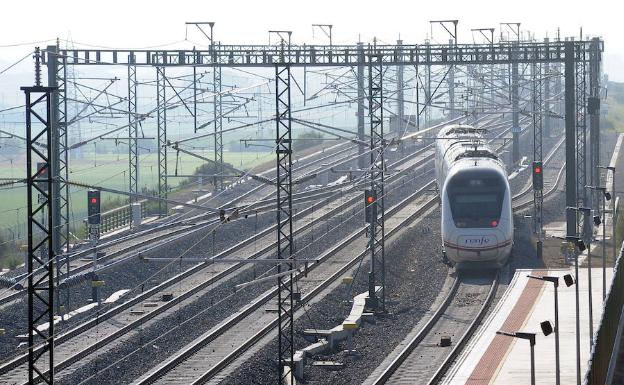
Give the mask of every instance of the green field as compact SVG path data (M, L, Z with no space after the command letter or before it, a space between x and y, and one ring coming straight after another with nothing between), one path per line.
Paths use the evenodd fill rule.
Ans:
M84 159L78 160L74 159L70 160L70 169L69 180L81 183L128 191L128 163L127 156L119 156L112 154L97 154L89 153L84 155ZM0 190L0 229L2 236L13 238L15 232L15 237L22 238L25 228L26 188L22 186ZM249 169L273 160L272 153L262 152L226 152L224 154L224 161L239 169ZM140 154L139 189L154 190L157 186L158 171L156 154ZM81 224L86 212L86 193L84 188L70 187L70 220L75 224ZM177 163L178 174L193 174L198 166L203 165L203 161L197 158L189 156L180 156ZM23 161L15 161L11 164L0 168L0 178L23 178L25 174L25 165ZM103 206L110 206L115 203L110 201L119 199L119 195L108 193L102 193ZM176 158L175 153L168 153L168 174L174 174L176 169ZM169 178L169 185L174 188L183 178ZM206 152L203 156L211 158L213 154Z

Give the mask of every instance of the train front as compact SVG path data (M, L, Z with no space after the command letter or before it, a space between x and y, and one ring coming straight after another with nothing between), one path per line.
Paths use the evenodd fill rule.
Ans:
M486 266L499 267L504 265L510 254L513 241L513 220L510 189L505 172L497 161L481 161L477 163L466 159L455 163L447 176L442 193L442 236L446 257L459 268L476 268Z

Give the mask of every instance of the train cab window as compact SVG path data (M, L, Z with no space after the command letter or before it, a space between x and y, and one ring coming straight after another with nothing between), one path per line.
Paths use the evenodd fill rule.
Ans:
M494 173L490 174L485 172L485 175L456 175L447 183L447 191L453 219L456 226L462 228L486 228L497 227L500 220L504 195L506 187L505 181L498 175ZM482 169L479 173L484 173Z

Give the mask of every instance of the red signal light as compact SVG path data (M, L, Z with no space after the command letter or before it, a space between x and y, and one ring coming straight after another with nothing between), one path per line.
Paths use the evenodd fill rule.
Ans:
M540 166L536 166L534 170L534 171L536 174L540 174L542 172L542 168Z
M95 204L97 203L97 198L91 198L90 203Z
M493 227L497 227L498 223L498 221L496 220L492 220L490 224L492 228Z
M370 204L374 203L375 202L375 198L371 196L367 197L367 203Z

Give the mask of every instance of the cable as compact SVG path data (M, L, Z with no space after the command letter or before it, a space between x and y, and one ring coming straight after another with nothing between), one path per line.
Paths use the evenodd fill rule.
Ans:
M47 39L49 40L44 40L28 42L13 43L11 44L0 45L0 48L6 48L24 46L29 46L50 42L54 42L57 40L55 39Z
M6 72L24 60L32 55L34 51L31 51L22 58L10 65L1 71L0 70L0 75L4 74ZM5 110L0 110L0 112L7 111ZM14 106L13 108L15 108Z

